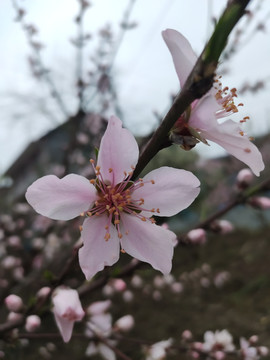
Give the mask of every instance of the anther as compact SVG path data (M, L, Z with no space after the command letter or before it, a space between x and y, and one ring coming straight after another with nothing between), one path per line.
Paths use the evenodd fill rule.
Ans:
M241 131L238 133L242 136L244 136L244 132L242 131Z
M121 251L121 253L125 254L127 252L123 249L119 250Z
M113 171L113 169L111 168L109 168L109 173L112 173Z
M150 183L155 184L155 181L153 180L150 181L152 182Z
M156 210L157 213L160 213L160 209L158 207Z
M93 214L91 213L93 212L88 211L87 214L90 218Z
M81 226L79 226L79 230L82 231L83 229L83 227Z
M95 180L93 179L91 179L90 182L91 184L95 184Z
M92 159L89 160L91 164L94 164L96 162Z
M104 241L108 241L110 237L110 234L107 232L105 235L104 239L106 240Z
M81 214L80 212L80 216L83 216L81 217L85 216L85 214L83 211Z
M141 220L145 222L146 220L146 218L145 217L141 217Z
M120 224L120 219L119 221L118 219L114 221L114 223L115 225Z

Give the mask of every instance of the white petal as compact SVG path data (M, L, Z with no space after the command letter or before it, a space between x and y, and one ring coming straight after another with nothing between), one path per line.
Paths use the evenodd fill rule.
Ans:
M198 195L200 190L199 186L200 184L198 178L188 171L167 167L162 167L152 171L143 178L144 185L133 192L132 198L138 200L143 197L144 203L143 207L150 211L153 208L157 209L161 212L156 215L163 216L171 216L176 214L190 205ZM148 217L153 214L148 213ZM153 180L154 184L150 181Z
M174 233L150 222L145 222L133 215L122 214L121 216L123 237L121 241L122 248L129 254L137 259L151 264L154 269L160 270L163 274L167 274L171 271L174 243L176 236ZM125 233L128 232L128 235Z
M92 278L97 272L103 270L105 266L110 266L114 264L119 258L119 251L120 246L117 232L114 226L110 226L110 238L107 242L104 238L107 231L105 227L108 223L108 219L106 215L102 216L94 216L89 218L84 221L82 233L81 233L84 245L79 251L79 262L82 270L88 280Z
M122 122L117 117L113 116L109 120L107 128L103 136L101 141L97 164L99 167L104 180L109 180L114 186L125 178L124 172L130 172L137 163L138 159L139 151L137 143L134 137L129 130L122 128ZM112 171L108 170L112 168Z
M74 174L70 174L61 179L53 175L45 176L35 181L32 185L28 187L25 197L29 204L40 214L56 220L68 220L73 218L88 210L92 205L96 198L96 190L92 184L84 177Z
M175 30L171 29L168 29L162 32L163 38L167 45L171 53L176 71L180 82L181 88L183 87L186 80L188 76L196 62L197 57L192 48L188 40L181 34Z

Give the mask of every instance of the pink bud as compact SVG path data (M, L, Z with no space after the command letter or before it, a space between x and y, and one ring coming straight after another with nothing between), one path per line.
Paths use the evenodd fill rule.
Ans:
M215 223L219 229L218 228L219 232L219 233L223 234L227 234L232 232L234 230L234 226L227 220L223 219L220 220L217 220Z
M254 345L255 344L257 343L259 339L258 335L252 335L249 339L250 344Z
M205 244L206 240L206 233L204 229L200 228L196 229L194 229L188 232L187 235L188 238L192 244L198 244L202 245Z
M268 355L269 353L269 349L265 346L260 346L259 345L258 350L261 356L263 356L263 357Z
M26 331L30 332L34 332L35 331L40 327L41 323L40 317L36 315L31 315L26 318L26 320L25 327Z
M223 360L225 357L225 353L222 351L216 351L214 355L215 359L218 360Z
M270 198L266 197L254 197L249 200L249 204L253 206L254 207L264 210L266 210L270 209Z
M19 313L14 312L10 312L8 315L7 320L13 322L15 322L21 320L23 315Z
M38 299L44 298L48 296L51 290L50 287L42 287L37 293L36 295Z
M121 279L113 279L111 282L112 287L117 291L120 292L124 291L126 288L126 283Z
M53 311L57 325L64 341L64 342L68 342L70 339L72 334L73 328L75 321L80 321L84 317L85 313L82 308L78 293L77 291L69 288L59 287L54 292L52 297L53 307L52 311Z
M254 175L250 169L246 168L241 170L240 170L237 176L236 181L237 185L239 189L244 189L248 187L252 182L254 178Z
M129 290L127 290L123 292L123 300L128 303L132 301L134 297L133 293Z
M21 310L23 306L23 304L22 300L19 296L12 294L5 298L5 302L6 306L7 307L9 311L17 312Z
M126 315L118 319L115 323L116 330L117 329L121 331L126 332L130 330L134 327L134 320L133 316L129 315Z
M182 333L182 338L185 340L191 340L193 336L190 330L186 329L188 330L184 330Z

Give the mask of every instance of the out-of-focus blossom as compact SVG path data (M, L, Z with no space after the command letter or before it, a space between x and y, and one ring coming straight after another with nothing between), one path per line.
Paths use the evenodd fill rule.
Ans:
M41 320L39 316L35 315L31 315L26 318L25 327L26 331L29 332L33 332L37 330L40 326L41 324Z
M218 330L214 332L210 331L206 331L204 335L204 341L202 349L207 352L221 350L226 352L230 352L234 350L235 348L233 341L232 335L225 329L221 331L218 331Z
M14 294L11 294L5 298L5 304L8 310L14 312L19 312L23 307L23 303L22 299L18 296Z
M52 300L53 306L52 310L54 314L56 323L63 338L64 342L68 342L70 340L72 333L75 321L81 321L85 314L84 310L82 308L80 300L77 291L69 288L65 288L59 287L54 292L52 296Z
M193 335L191 331L187 329L183 331L181 337L182 335L182 339L186 341L188 341L192 339L193 337Z
M115 329L125 332L130 331L134 326L134 319L132 315L125 315L117 320L114 325Z
M132 174L138 160L139 152L136 140L128 130L122 128L122 122L112 115L101 142L96 167L94 161L90 159L96 175L96 179L89 180L79 175L71 174L60 179L53 175L45 176L34 182L28 189L26 193L26 198L30 205L39 213L50 218L60 220L69 220L83 213L86 217L81 232L84 245L79 251L79 259L80 265L87 279L91 278L105 267L113 264L118 260L120 247L132 256L142 261L150 263L156 269L166 274L170 272L174 246L176 235L171 231L156 225L152 216L172 216L189 206L199 194L199 180L190 172L168 167L162 167L152 171L142 179L131 181Z
M172 345L173 341L172 339L167 339L169 340L164 340L156 343L147 349L146 358L146 360L161 360L165 359L167 351L168 348Z
M238 187L238 188L242 190L248 188L246 187L250 186L253 181L254 177L254 175L251 171L250 169L246 168L243 169L238 172L236 179L236 183Z
M104 360L116 360L116 356L112 349L111 349L107 346L104 344L99 342L99 343L90 342L90 343L87 348L86 351L85 355L90 357L94 355L100 354Z
M206 232L205 230L201 228L197 228L192 230L187 233L187 237L192 244L197 244L201 245L205 244L206 240L207 240L206 236Z
M48 296L51 290L50 287L42 287L42 288L38 290L37 294L36 295L38 299L43 298Z
M269 197L259 196L255 196L257 197L253 197L249 200L249 204L254 207L257 208L264 210L266 210L270 209L270 199Z
M103 301L99 301L95 302L88 306L87 310L86 310L88 315L98 315L104 313L110 308L111 304L111 300L107 300Z
M215 230L221 234L226 234L231 233L234 229L234 228L233 224L229 221L224 219L219 219L221 220L216 220L214 226Z
M257 350L257 348L250 345L249 340L248 342L245 338L241 337L240 340L240 346L241 354L244 360L258 360L259 358Z
M223 88L219 78L216 82L209 92L200 99L194 101L186 111L180 117L172 130L171 137L172 141L178 143L185 149L189 149L196 145L199 140L207 144L207 140L213 141L221 146L231 154L249 166L255 175L259 176L259 173L264 169L264 165L261 154L257 148L243 131L240 124L230 120L219 123L218 119L231 115L238 111L238 107L244 104L235 105L235 99L237 96L235 88L229 90L228 87ZM183 35L173 29L168 29L162 32L163 38L167 45L171 53L176 71L179 79L181 88L183 88L187 78L197 60L197 58L189 42ZM241 122L245 122L249 117L245 117Z

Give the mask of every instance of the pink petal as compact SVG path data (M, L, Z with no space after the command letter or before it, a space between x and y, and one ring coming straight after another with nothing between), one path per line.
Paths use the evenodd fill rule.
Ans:
M188 76L196 62L197 57L187 39L181 34L175 30L171 29L168 29L162 32L163 38L171 53L176 71L180 82L181 87L182 89L184 85Z
M157 215L164 216L171 216L176 214L187 207L192 203L199 193L200 189L199 187L200 183L196 176L194 176L191 172L183 170L167 167L162 167L152 171L143 178L144 185L133 192L132 197L134 199L144 199L144 203L143 207L150 210L153 208L157 209L161 212ZM148 213L148 217L153 214ZM153 180L154 184L150 181Z
M260 172L265 168L263 161L262 156L258 149L249 139L246 135L242 136L240 133L241 129L238 124L231 120L228 120L221 124L218 124L215 128L210 128L206 131L201 132L202 136L211 141L215 142L221 146L227 151L241 161L248 165L255 175L259 176Z
M61 334L64 341L65 342L67 343L70 339L71 338L74 325L74 321L70 321L67 319L61 317L56 314L54 314L55 316L55 320Z
M190 126L200 131L206 130L217 125L216 112L221 109L221 107L217 102L214 96L210 93L209 94L205 96L198 101L195 106L192 107L192 110L191 115L189 121L189 126Z
M40 214L56 220L69 220L76 217L81 213L88 210L92 205L96 198L96 191L93 185L84 177L74 174L70 174L61 179L53 175L45 176L35 181L32 185L28 187L26 194L26 199L31 206Z
M106 233L105 227L108 223L108 219L106 215L102 216L94 216L89 218L84 221L82 233L81 233L84 245L79 251L79 262L82 270L87 280L91 279L97 272L103 270L105 266L109 266L114 264L119 258L119 254L120 248L118 236L117 232L114 226L110 225L110 239L107 241L105 241L104 237Z
M122 128L122 122L117 117L113 116L110 119L106 130L101 141L97 164L102 169L100 170L104 180L109 180L114 186L125 178L124 172L130 172L135 165L137 164L139 152L137 143L130 131ZM110 169L114 170L111 172L108 170Z
M123 249L129 254L137 259L151 264L153 268L158 270L167 275L171 270L174 244L177 236L172 232L149 222L145 222L133 215L121 214L122 224L122 230L123 237L120 241ZM127 231L129 235L125 235Z

